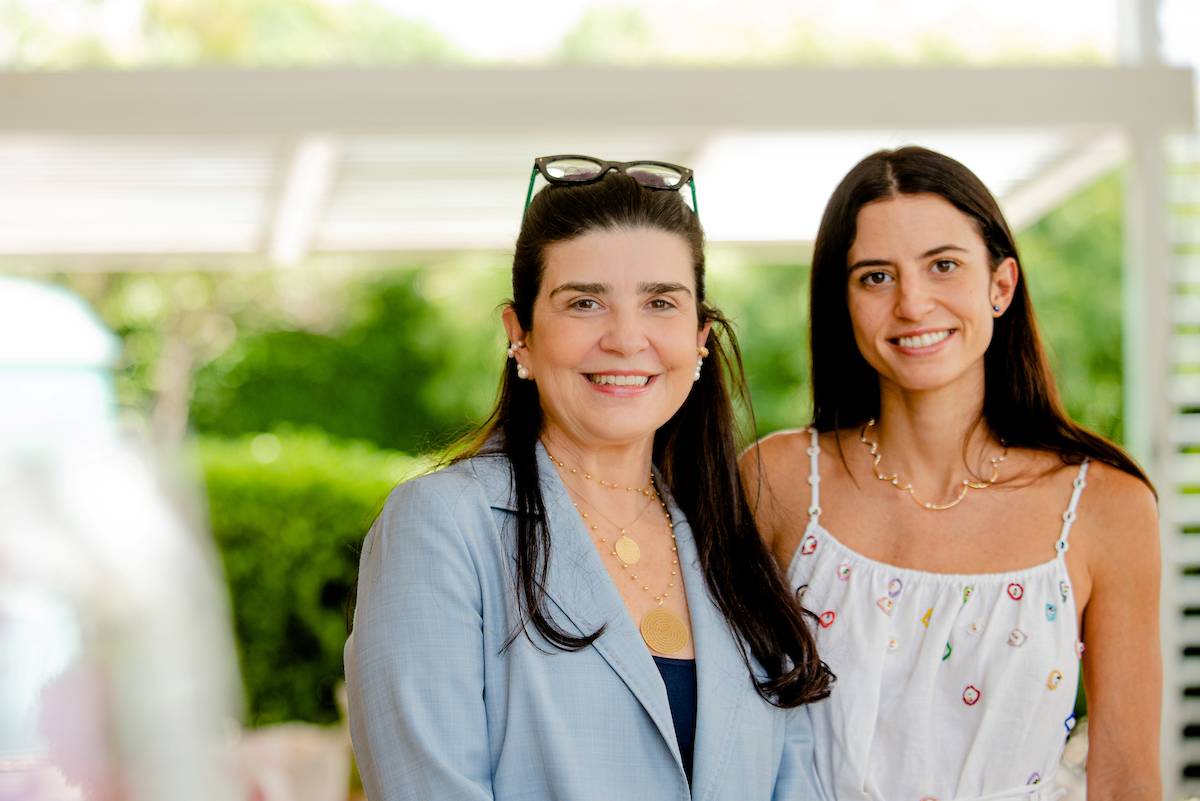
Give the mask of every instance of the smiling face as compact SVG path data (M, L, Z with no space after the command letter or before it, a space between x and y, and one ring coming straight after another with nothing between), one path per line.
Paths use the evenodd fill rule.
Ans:
M707 336L709 325L700 326L692 258L686 239L654 228L595 230L544 249L544 269L533 309L533 329L523 333L512 309L505 310L504 321L510 340L526 342L516 355L537 385L547 433L566 436L584 448L632 444L647 439L679 410L692 386L698 353Z
M863 206L857 214L856 237L848 254L847 298L855 340L861 354L880 376L881 387L912 391L930 391L966 381L982 393L984 369L983 356L991 340L996 306L1006 310L1016 286L1018 270L1015 260L1008 257L993 269L985 243L975 222L937 194L892 196Z

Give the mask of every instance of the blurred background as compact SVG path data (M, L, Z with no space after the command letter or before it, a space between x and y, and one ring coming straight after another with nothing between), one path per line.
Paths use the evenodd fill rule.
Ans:
M1163 618L1167 668L1164 771L1169 799L1200 792L1200 296L1200 138L1195 134L1200 5L1194 0L902 0L683 2L400 0L0 0L0 272L0 411L12 419L8 464L25 465L68 416L137 443L133 474L172 478L158 493L175 517L151 528L197 544L188 564L206 566L216 590L191 613L212 618L213 673L203 706L240 746L238 799L345 798L350 779L322 788L302 771L340 774L349 763L338 700L346 617L361 540L390 488L489 411L505 356L499 314L532 158L556 152L667 160L693 167L709 245L710 297L734 320L746 360L759 435L807 422L807 284L811 244L825 199L855 161L876 149L918 142L961 159L993 188L1018 235L1024 269L1065 401L1073 417L1132 449L1160 487L1166 560ZM0 604L0 667L35 687L61 673L61 661L32 670L20 654L43 649L46 628L14 633L35 607L15 596ZM13 713L0 730L0 799L52 796L5 794L5 772L29 771L35 725ZM24 528L0 525L0 558L47 521L35 509ZM83 371L100 387L91 411L65 407L90 394L68 383L30 393ZM43 463L72 464L88 437L41 448ZM116 483L96 514L138 503ZM135 585L172 572L151 561L124 580ZM26 498L24 467L0 488ZM99 615L82 596L70 596L80 618Z

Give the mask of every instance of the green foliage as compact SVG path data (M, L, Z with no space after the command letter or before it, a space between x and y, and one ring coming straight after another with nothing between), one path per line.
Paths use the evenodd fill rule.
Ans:
M89 0L62 0L55 15L46 15L34 0L0 0L0 62L17 69L68 69L86 67L148 67L209 65L297 67L326 64L383 65L460 62L464 59L434 27L404 18L370 0L146 0L139 19L126 14L121 20L113 6L129 4L100 3ZM61 24L64 19L77 21L72 25Z
M393 485L421 470L423 464L399 453L379 451L363 443L335 444L322 434L280 431L226 441L202 437L197 448L206 484L213 534L221 555L232 599L241 668L247 699L247 721L254 726L289 720L328 722L338 720L333 689L342 676L342 648L347 634L346 615L362 539Z
M1119 443L1123 435L1122 358L1122 176L1116 172L1097 181L1018 236L1024 274L1063 399L1072 418Z
M808 291L809 265L799 263L753 264L733 253L721 252L709 260L708 296L733 322L741 348L754 410L757 434L805 424L809 416L808 361Z
M239 338L231 348L197 372L191 410L193 424L200 432L225 435L266 430L280 423L319 427L335 436L369 440L383 447L415 452L438 447L485 414L493 397L503 363L503 337L495 308L508 276L491 266L481 268L466 266L451 277L437 271L401 271L360 283L349 291L341 327L331 331L315 331L284 327L251 332Z

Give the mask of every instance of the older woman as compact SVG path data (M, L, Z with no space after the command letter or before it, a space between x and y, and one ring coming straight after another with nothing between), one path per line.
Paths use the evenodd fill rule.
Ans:
M583 157L549 157L534 166L551 183L528 203L513 261L513 298L502 315L510 344L497 407L466 453L447 468L406 483L394 492L364 545L354 632L346 647L352 740L371 801L410 799L806 799L819 797L813 776L811 727L804 704L827 695L830 676L816 655L802 613L759 536L738 481L726 358L737 349L719 313L705 303L703 237L697 216L676 190L691 184L688 169L654 162L611 163Z

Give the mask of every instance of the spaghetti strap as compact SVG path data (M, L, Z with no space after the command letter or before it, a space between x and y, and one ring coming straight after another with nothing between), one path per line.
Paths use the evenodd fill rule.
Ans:
M1070 548L1068 540L1071 528L1077 517L1077 507L1082 492L1086 484L1086 476L1090 460L1085 458L1081 464L1077 477L1073 480L1073 490L1068 507L1062 514L1063 522L1059 538L1055 545L1057 553L1061 556Z
M819 460L820 451L819 442L819 431L814 427L809 427L810 443L806 451L810 458L810 472L807 480L810 487L810 504L808 508L808 529L817 524L821 512L820 503L820 489Z

